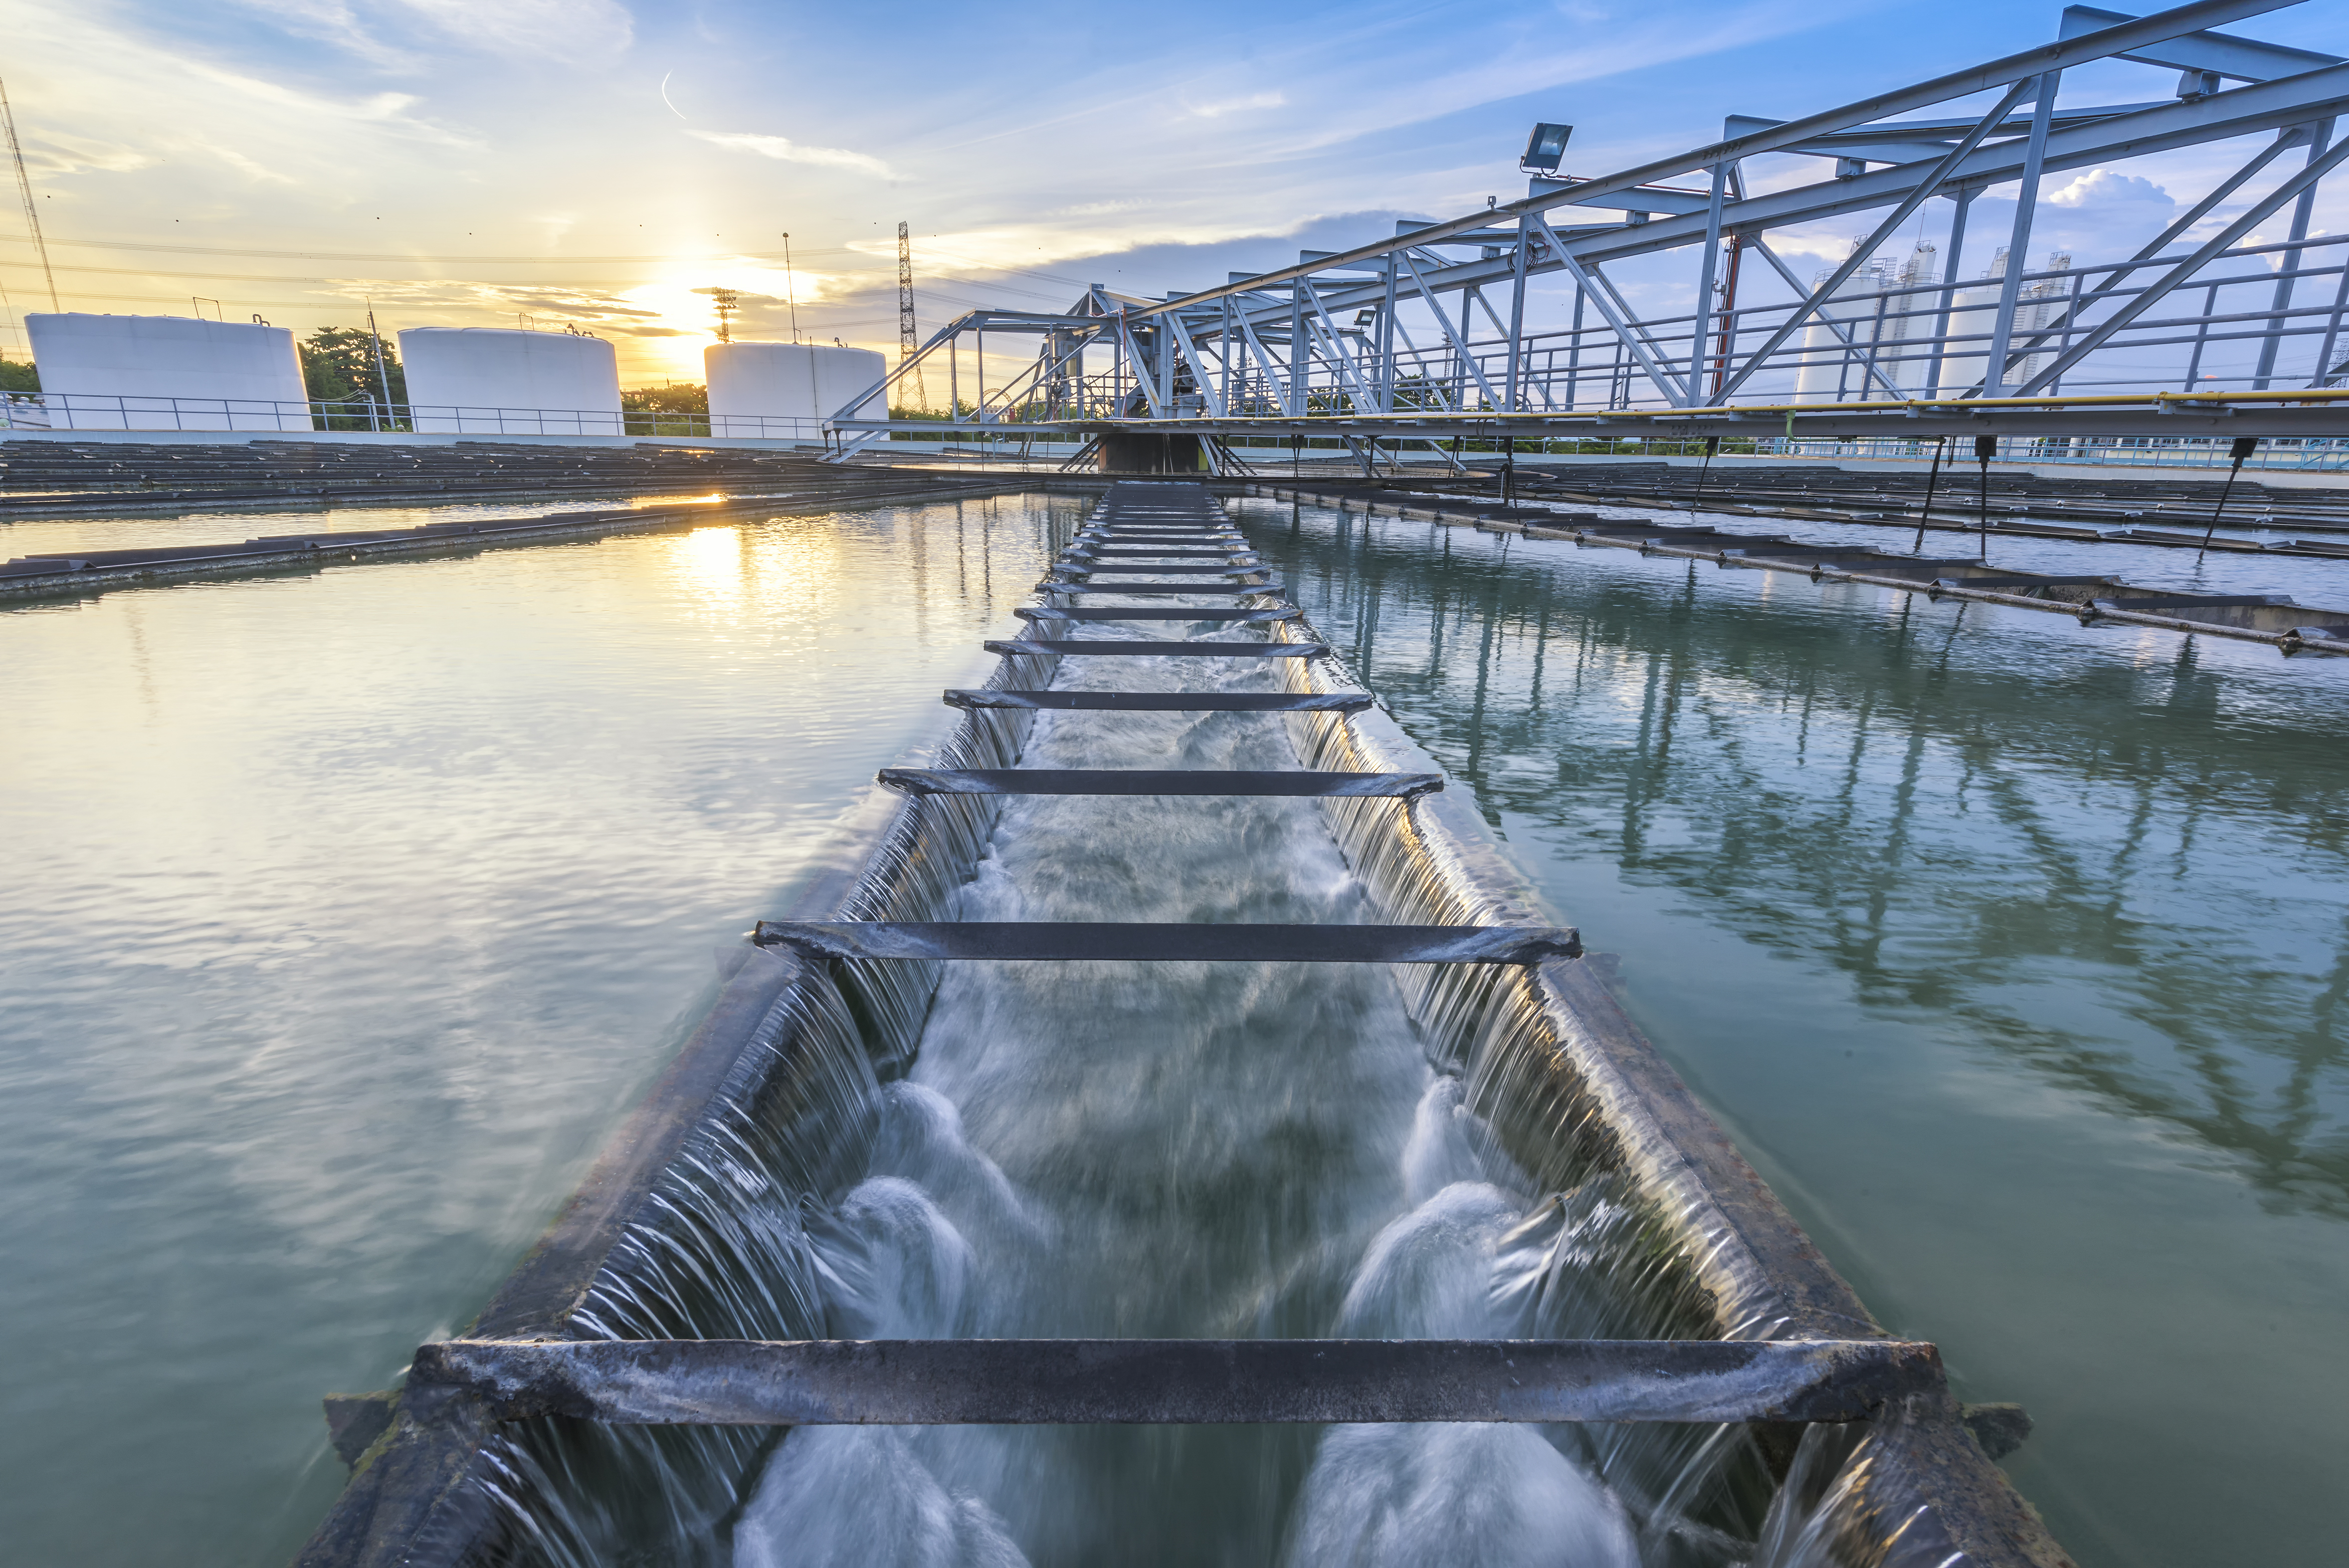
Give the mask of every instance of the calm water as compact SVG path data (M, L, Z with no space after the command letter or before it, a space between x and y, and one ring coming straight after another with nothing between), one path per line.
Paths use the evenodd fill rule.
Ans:
M378 507L330 506L0 520L0 560L67 551L197 545L311 531L409 529L434 522L672 505L703 498L681 495L631 497L594 496L538 502L481 501L439 506Z
M5 613L6 857L0 873L0 1166L11 1200L0 1216L0 1314L25 1367L0 1395L0 1558L29 1565L251 1563L290 1556L341 1482L316 1405L325 1391L383 1387L420 1339L461 1324L545 1221L733 944L872 771L951 717L937 691L984 677L980 637L1001 629L1045 557L1043 505L978 503L328 571L299 578L179 587Z
M1004 502L767 524L138 593L0 614L8 669L0 1153L9 1184L0 1306L31 1368L8 1383L0 1535L29 1564L245 1563L290 1553L339 1484L316 1399L386 1382L416 1343L460 1324L534 1233L706 990L711 954L767 907L862 780L943 721L937 688L976 680L1047 553L1045 503ZM2087 1565L2320 1561L2335 1554L2344 1361L2332 1335L2349 1280L2344 772L2349 664L2041 616L1267 503L1237 506L1306 604L1599 948L1620 953L1634 1009L1889 1326L1940 1340L1968 1397L2025 1402L2042 1429L2009 1468Z
M2065 619L1596 549L1257 501L1236 509L1258 542L1288 560L1291 591L1420 741L1436 752L1594 947L1622 954L1632 1009L1888 1326L1940 1342L1966 1398L2025 1403L2040 1430L2007 1467L2083 1563L2112 1567L2335 1560L2349 1367L2337 1342L2349 1272L2349 660L2282 659L2271 647L2111 628L2085 633Z

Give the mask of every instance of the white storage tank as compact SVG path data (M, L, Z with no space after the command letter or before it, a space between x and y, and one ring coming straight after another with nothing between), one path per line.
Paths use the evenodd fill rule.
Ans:
M705 350L705 370L712 434L814 439L820 432L816 422L839 415L849 401L884 379L889 362L881 352L841 346L760 342L710 344ZM876 394L850 417L886 418L886 399ZM803 425L785 428L759 425L759 420L802 420Z
M579 334L492 328L411 328L397 334L416 431L477 434L623 434L616 349L605 339Z
M1878 298L1889 283L1887 269L1879 258L1857 269L1813 315L1802 336L1803 359L1797 372L1795 402L1858 400L1881 386L1867 374L1866 358L1877 334ZM1823 268L1814 280L1813 289L1816 295L1834 272Z
M24 317L52 428L309 430L313 428L293 332L274 326L171 316L115 315L77 313L27 313Z

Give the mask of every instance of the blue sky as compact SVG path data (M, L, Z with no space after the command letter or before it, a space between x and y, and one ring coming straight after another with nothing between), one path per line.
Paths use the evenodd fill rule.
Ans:
M574 322L615 339L630 382L697 375L709 315L695 286L733 285L752 296L740 335L782 335L790 293L811 335L893 347L895 224L913 224L925 331L970 304L1060 305L1087 281L1154 294L1390 232L1395 216L1448 216L1524 192L1515 160L1535 119L1574 122L1570 171L1591 175L1717 139L1724 112L1791 117L2053 37L2061 5L1831 0L1569 0L1564 4L1092 4L633 5L616 0L214 0L201 8L130 0L0 0L5 68L67 309L184 315L196 294L299 330L353 322L371 296L386 326ZM2051 180L2049 219L2033 247L2133 245L2176 210L2171 194L2230 161L2220 148L2106 175ZM2249 35L2349 56L2349 7L2309 4L2234 26ZM2176 74L2122 63L2067 77L2066 102L2165 98ZM47 308L46 292L14 217L0 217L0 283L14 311ZM1780 247L1826 265L1852 236L1795 232ZM1661 291L1676 262L1626 279ZM0 353L23 354L13 316L0 325Z

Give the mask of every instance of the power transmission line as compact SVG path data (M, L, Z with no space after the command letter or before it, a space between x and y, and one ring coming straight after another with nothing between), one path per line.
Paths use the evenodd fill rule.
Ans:
M25 160L4 83L0 83L0 127L4 127L25 211L29 235L40 258L51 299L53 312L62 312Z

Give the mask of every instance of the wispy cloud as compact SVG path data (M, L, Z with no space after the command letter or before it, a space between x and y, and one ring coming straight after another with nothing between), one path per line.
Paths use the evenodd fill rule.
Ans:
M149 167L160 161L154 154L117 143L53 130L26 139L26 153L28 168L36 178L70 175L80 171L126 172Z
M771 159L810 165L847 169L895 182L901 180L883 160L852 150L806 145L781 137L744 132L714 132L688 129L687 134L717 146L750 151Z
M581 64L617 58L634 42L634 22L630 13L615 0L401 0L405 6L449 35L483 49L510 56Z
M1260 92L1247 96L1207 104L1192 106L1185 111L1193 117L1212 119L1232 113L1248 110L1278 108L1286 105L1288 101L1285 94L1278 90Z

